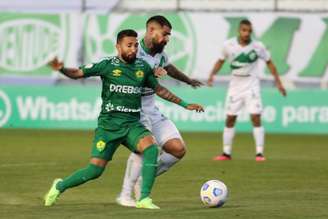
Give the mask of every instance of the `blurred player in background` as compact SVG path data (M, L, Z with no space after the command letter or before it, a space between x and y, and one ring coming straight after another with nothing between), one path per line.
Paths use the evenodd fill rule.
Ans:
M275 66L271 59L269 51L265 47L262 42L251 39L252 29L252 25L250 21L245 19L240 22L239 27L239 36L230 39L225 42L221 53L210 74L208 81L209 86L213 86L214 77L221 68L226 60L228 60L232 69L231 74L232 74L226 100L226 116L225 127L223 133L223 153L213 158L215 160L231 160L232 146L235 133L234 127L238 115L243 107L246 107L246 109L250 115L253 126L253 133L256 149L256 161L265 161L264 152L264 128L262 127L261 120L262 104L260 92L260 82L258 76L255 74L259 58L260 59L264 60L274 79L277 88L282 95L286 97L286 91L280 79Z
M112 158L113 155L120 144L124 145L130 150L134 152L143 154L142 173L143 180L142 183L141 196L136 204L136 208L158 209L159 207L153 204L151 198L149 197L155 178L157 167L158 147L152 134L140 122L141 100L142 88L147 86L153 89L156 94L162 98L174 103L178 104L189 110L203 111L202 106L195 104L188 104L177 97L159 84L153 73L153 69L143 60L136 57L138 49L137 34L134 30L128 29L118 33L116 47L119 55L106 58L99 62L83 66L80 68L65 68L63 63L58 61L56 58L49 63L52 68L73 79L96 76L101 77L102 83L102 105L100 114L98 118L98 127L95 132L90 161L86 167L75 172L71 175L63 179L55 179L52 186L45 197L45 205L49 206L53 205L59 196L65 191L70 188L75 187L101 176L107 164Z
M159 156L159 164L156 175L159 175L167 171L167 170L181 159L182 159L186 152L185 144L179 132L173 122L166 118L155 105L155 99L154 90L150 88L146 88L143 93L142 100L141 122L151 131L162 150ZM180 71L172 64L169 61L164 49L169 40L171 34L172 26L170 22L163 16L158 15L156 16L150 17L146 23L146 32L144 38L140 41L137 57L142 59L148 63L154 69L156 76L161 76L166 74L178 80L186 83L196 88L203 84L197 80L190 78ZM123 182L122 190L116 200L118 204L125 206L135 206L135 201L132 197L132 193L134 186L136 189L136 198L138 199L140 188L140 184L141 178L139 178L141 170L142 158L141 154L131 153L128 159L126 170Z

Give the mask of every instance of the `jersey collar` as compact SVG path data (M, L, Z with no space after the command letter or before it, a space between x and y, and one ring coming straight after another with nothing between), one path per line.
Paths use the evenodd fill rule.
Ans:
M144 38L142 39L140 44L142 48L146 53L150 55L151 53L150 54L150 49L146 47L144 40Z
M246 46L250 45L252 43L252 39L251 37L248 43L249 44L244 45ZM238 36L237 38L237 43L241 46L240 42L240 38Z

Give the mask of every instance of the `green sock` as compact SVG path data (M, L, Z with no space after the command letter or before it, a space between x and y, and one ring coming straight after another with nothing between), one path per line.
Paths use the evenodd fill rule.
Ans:
M144 150L143 155L142 177L142 181L141 196L140 200L149 196L155 179L157 169L157 165L158 149L157 145L153 144Z
M67 177L57 184L56 187L61 193L65 191L66 189L74 187L82 184L90 180L96 179L97 178L101 175L105 168L93 164L89 164L86 168L81 169L75 172L71 175Z

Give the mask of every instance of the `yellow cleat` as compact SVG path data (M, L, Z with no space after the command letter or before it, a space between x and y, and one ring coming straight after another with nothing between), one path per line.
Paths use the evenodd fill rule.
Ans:
M136 203L136 208L151 209L159 209L161 208L152 203L152 199L148 197L146 198L145 198L141 200Z
M53 182L53 183L50 189L47 194L46 194L44 198L45 204L45 206L51 206L55 203L58 198L60 194L60 191L56 189L56 186L58 182L62 181L62 179L55 179Z

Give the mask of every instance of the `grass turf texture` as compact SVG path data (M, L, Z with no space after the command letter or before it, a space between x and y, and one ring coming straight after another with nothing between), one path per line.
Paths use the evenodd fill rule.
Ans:
M66 176L79 168L86 166L88 161L93 132L76 131L0 130L0 218L98 218L200 218L298 218L328 218L328 160L328 136L318 135L267 135L267 161L263 163L255 163L253 140L250 134L237 134L235 143L233 160L225 162L212 161L211 158L218 153L220 136L216 133L184 133L183 136L188 146L188 152L184 160L168 172L157 179L152 195L154 202L163 209L156 211L127 208L116 205L115 198L120 189L128 153L127 149L120 147L102 177L79 187L67 191L60 198L56 205L52 207L44 207L42 197L49 188L54 178ZM228 201L222 208L216 209L204 208L199 198L199 191L202 184L209 179L220 179L226 183L230 192Z

